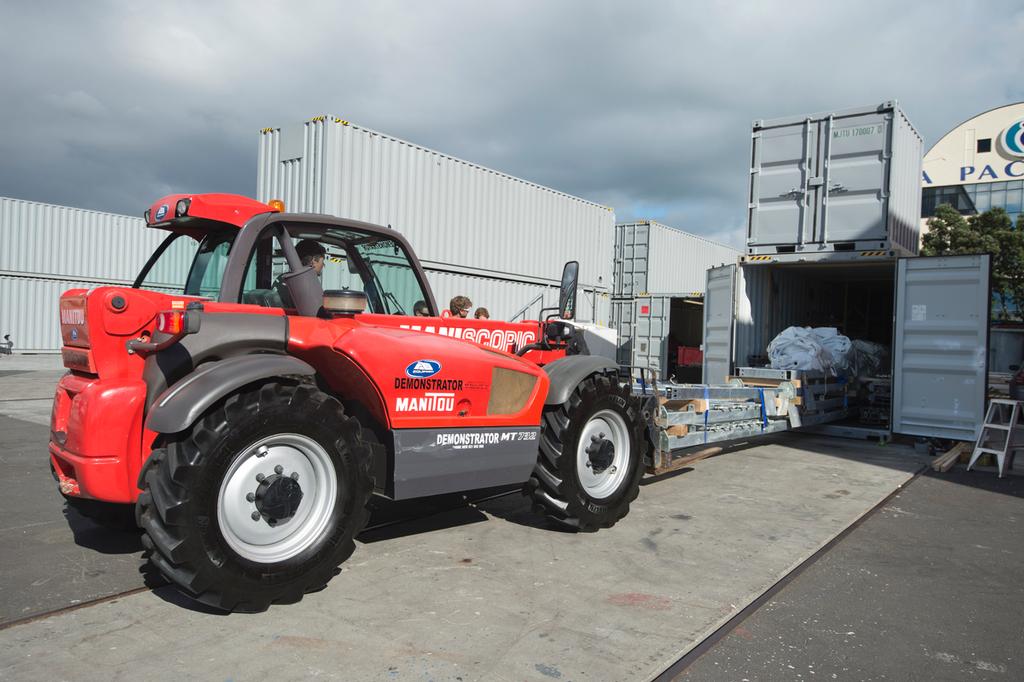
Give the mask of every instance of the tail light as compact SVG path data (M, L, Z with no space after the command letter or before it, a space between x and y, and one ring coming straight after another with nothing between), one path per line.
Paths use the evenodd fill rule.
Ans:
M175 310L173 311L166 311L158 313L157 318L157 327L158 331L169 334L176 335L181 334L186 327L185 320L186 312Z

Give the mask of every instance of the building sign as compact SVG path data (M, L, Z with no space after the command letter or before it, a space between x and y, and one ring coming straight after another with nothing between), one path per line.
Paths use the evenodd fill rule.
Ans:
M1024 119L1015 122L1002 132L999 137L999 143L1004 154L1013 157L1024 158Z
M1010 162L1004 165L1000 163L994 164L986 164L982 166L961 166L959 170L959 179L961 183L973 181L981 182L1007 180L1015 178L1024 178L1024 159ZM926 171L922 171L922 179L925 185L934 184Z
M922 183L925 187L939 187L980 183L996 183L1024 179L1024 101L989 110L966 121L940 139L923 158Z

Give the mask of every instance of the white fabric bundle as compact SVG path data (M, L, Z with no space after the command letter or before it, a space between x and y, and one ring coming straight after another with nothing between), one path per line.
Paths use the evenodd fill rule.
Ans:
M824 348L818 336L814 334L812 328L798 327L789 327L776 336L768 346L767 350L772 369L792 369L826 371L830 362L830 356Z

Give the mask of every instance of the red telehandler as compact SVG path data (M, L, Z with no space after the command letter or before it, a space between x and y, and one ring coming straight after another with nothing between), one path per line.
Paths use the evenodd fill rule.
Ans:
M440 317L423 269L406 240L393 229L324 215L286 213L283 206L222 193L165 196L145 212L147 227L169 233L131 286L68 290L59 300L65 374L58 384L53 407L49 451L54 474L69 505L107 523L127 514L141 527L151 562L187 595L223 610L260 611L275 603L291 603L324 586L354 549L354 539L367 522L366 504L373 493L397 500L522 482L536 509L559 523L587 532L610 526L626 515L638 492L648 440L643 405L620 380L614 361L587 352L587 330L573 323L578 264L569 262L564 270L559 313L544 320L518 323ZM324 264L304 254L313 243Z

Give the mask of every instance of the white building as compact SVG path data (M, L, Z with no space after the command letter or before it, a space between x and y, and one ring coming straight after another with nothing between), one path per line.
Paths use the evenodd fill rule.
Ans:
M1024 211L1024 101L995 108L975 116L959 125L942 137L924 156L923 175L922 220L926 221L940 204L949 203L966 215L984 212L995 207L1003 207L1015 222Z

